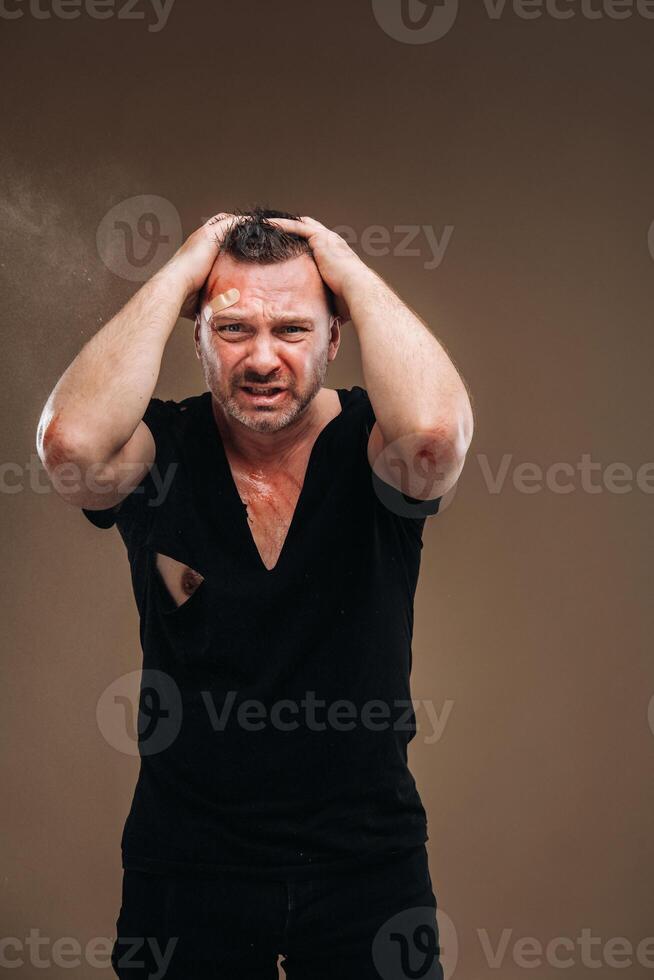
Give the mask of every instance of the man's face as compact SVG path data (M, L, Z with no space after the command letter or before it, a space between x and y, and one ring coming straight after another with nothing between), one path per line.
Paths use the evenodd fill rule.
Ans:
M210 272L200 304L200 318L195 327L196 353L201 362L207 385L228 415L254 430L272 432L285 427L299 415L321 389L329 363L336 355L340 340L339 320L330 316L324 285L313 258L307 255L269 264L238 262L228 255L220 255ZM211 322L206 321L204 311L212 300L232 287L238 289L241 297L235 304L213 315ZM284 389L272 398L250 393L247 388L254 385Z

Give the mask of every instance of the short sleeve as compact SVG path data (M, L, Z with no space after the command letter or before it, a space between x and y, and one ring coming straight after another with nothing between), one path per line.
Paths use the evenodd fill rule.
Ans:
M376 499L390 512L400 517L416 520L423 520L430 516L435 516L438 512L442 496L431 499L422 499L409 496L382 480L373 469L369 467L371 475L372 486ZM373 408L366 390L360 387L361 396L365 405L365 450L367 460L367 442L376 420Z
M152 397L141 420L149 427L155 442L156 451L154 463L150 470L136 487L118 504L110 508L97 510L82 508L82 512L92 525L101 529L108 529L124 521L141 522L146 526L153 509L153 503L157 498L158 489L163 485L163 477L167 467L171 465L175 455L172 431L173 415L178 407L176 402Z
M435 516L438 512L442 497L427 499L414 498L404 494L399 490L381 480L374 471L371 471L373 487L377 497L386 508L399 516L417 519L425 518L429 516Z

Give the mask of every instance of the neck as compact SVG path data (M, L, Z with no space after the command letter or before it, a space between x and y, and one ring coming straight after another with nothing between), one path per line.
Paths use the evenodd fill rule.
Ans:
M289 424L278 430L270 432L261 432L250 428L227 414L218 400L211 394L214 419L226 450L235 461L251 467L270 467L273 463L275 470L312 444L320 430L326 423L327 415L323 400L325 389L321 389L309 403Z

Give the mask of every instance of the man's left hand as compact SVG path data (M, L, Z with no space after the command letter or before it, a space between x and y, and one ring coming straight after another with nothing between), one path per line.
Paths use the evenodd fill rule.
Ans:
M377 278L375 273L364 263L342 237L313 218L304 216L299 219L273 218L266 219L286 232L299 235L307 239L310 246L321 277L335 295L338 315L345 321L351 320L348 304L348 297L357 284L372 278Z

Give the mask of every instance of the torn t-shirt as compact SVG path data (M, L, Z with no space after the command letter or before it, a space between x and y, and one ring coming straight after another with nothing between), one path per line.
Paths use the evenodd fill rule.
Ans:
M422 844L428 839L426 815L407 761L407 745L417 730L410 687L413 606L426 516L437 513L440 498L416 501L379 480L368 463L366 447L375 416L365 389L337 389L342 411L321 430L312 448L301 493L277 564L268 571L257 550L213 415L210 391L177 402L152 398L144 416L156 443L156 460L144 480L116 508L82 512L98 528L117 526L127 549L140 624L143 658L138 723L140 771L122 840L123 867L148 871L208 873L232 870L270 876L298 877L346 870ZM182 562L203 576L200 586L177 607L156 565L157 552Z

